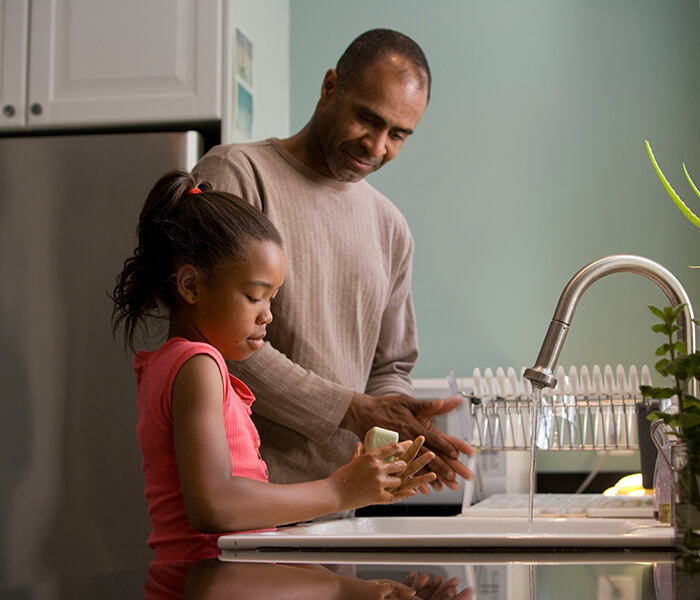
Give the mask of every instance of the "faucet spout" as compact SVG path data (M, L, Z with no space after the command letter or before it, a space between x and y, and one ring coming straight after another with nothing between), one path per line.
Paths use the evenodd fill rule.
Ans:
M619 272L637 273L649 279L659 286L673 306L684 304L684 308L679 316L680 336L684 339L687 351L692 354L696 348L693 310L689 297L680 282L668 269L649 259L634 255L612 255L593 262L579 270L566 285L561 295L534 366L525 370L523 375L536 387L555 387L557 383L554 371L577 305L584 292L596 281L604 276Z

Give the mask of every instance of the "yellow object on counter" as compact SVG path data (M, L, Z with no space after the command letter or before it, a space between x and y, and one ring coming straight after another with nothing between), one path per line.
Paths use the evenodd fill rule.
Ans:
M603 493L604 496L636 496L653 495L653 490L645 489L642 484L642 473L635 473L621 478L615 485L607 489Z

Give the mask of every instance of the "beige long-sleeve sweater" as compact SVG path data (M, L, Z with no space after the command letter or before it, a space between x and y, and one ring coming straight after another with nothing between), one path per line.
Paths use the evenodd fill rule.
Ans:
M281 231L288 262L287 278L272 306L273 316L263 348L244 361L230 364L230 371L246 383L255 394L254 419L260 433L262 455L268 465L271 481L283 483L320 479L347 462L357 436L338 426L347 410L353 391L371 394L400 393L413 394L409 374L417 358L416 328L410 287L413 241L406 221L394 205L365 181L348 184L318 175L285 151L276 139L261 142L213 147L194 169L197 180L210 182L215 189L233 192L261 209Z

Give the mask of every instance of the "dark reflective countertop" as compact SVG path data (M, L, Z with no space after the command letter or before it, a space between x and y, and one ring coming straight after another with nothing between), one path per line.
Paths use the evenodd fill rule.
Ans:
M414 597L433 600L514 600L519 599L566 600L683 600L700 598L700 562L691 562L673 552L649 551L487 552L289 552L243 553L233 561L212 560L194 563L153 563L147 568L67 579L63 581L38 581L31 585L0 590L0 600L37 599L48 600L93 598L200 599L255 599L266 600L303 598L310 600L399 599Z

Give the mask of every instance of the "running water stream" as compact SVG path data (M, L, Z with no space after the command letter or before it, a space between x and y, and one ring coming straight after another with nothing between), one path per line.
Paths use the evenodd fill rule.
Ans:
M541 387L533 385L533 392L532 403L530 411L531 422L530 423L530 458L529 481L528 527L528 532L532 534L534 501L534 493L536 485L536 473L535 468L538 415L541 398Z

